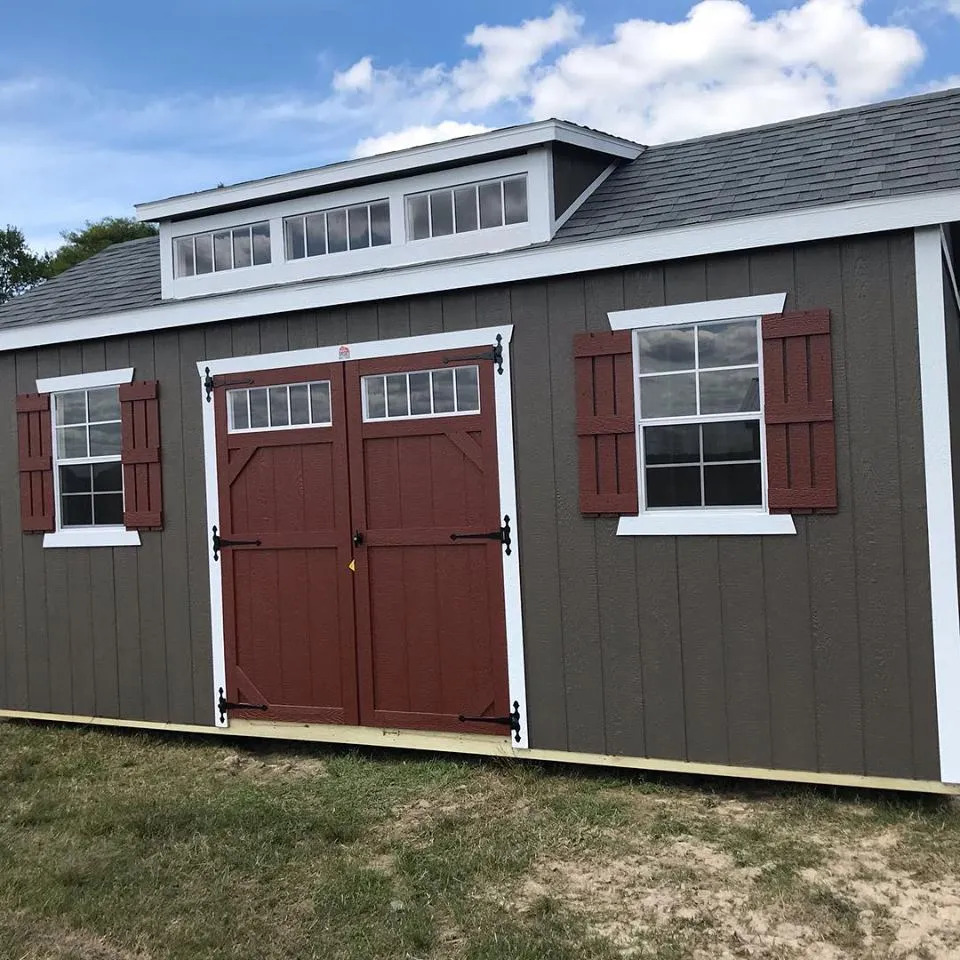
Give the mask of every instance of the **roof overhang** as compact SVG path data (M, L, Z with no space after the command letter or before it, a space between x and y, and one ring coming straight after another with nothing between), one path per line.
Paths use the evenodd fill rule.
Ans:
M960 189L905 196L880 198L732 220L704 223L601 240L552 243L516 250L327 279L168 302L146 308L69 320L0 326L0 352L30 347L283 313L572 274L783 245L939 225L960 220Z
M423 170L468 163L555 143L562 143L605 155L615 160L634 160L643 152L642 145L563 121L548 120L337 163L321 167L139 204L135 208L139 221L156 221L186 217L228 208L242 207L311 192L331 190L363 181L387 179Z

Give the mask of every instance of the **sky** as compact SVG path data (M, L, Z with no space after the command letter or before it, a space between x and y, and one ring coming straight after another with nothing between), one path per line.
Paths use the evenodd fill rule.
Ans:
M670 141L960 85L960 0L509 0L202 0L170 0L158 5L116 0L41 0L4 6L0 21L0 225L20 226L35 250L56 248L61 232L108 215L131 216L135 203L547 117L568 119L647 144Z

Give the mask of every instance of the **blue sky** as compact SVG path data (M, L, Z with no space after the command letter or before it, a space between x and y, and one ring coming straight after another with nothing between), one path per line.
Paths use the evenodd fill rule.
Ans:
M648 143L675 139L960 84L960 0L705 0L701 3L646 0L431 2L316 0L169 0L161 6L102 0L87 3L44 0L5 9L0 30L0 222L21 226L35 247L55 247L60 231L107 214L128 214L136 202L546 116L561 116Z

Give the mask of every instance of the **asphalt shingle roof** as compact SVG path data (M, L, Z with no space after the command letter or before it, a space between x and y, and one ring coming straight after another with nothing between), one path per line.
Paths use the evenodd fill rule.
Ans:
M0 306L0 327L55 320L64 320L111 313L155 305L161 303L159 240L156 236L113 245L46 282Z
M843 202L960 188L960 90L956 89L691 140L648 147L637 159L623 164L608 178L559 231L549 245L586 241ZM98 255L0 307L0 327L107 314L160 304L159 240L155 237L111 246Z
M699 223L787 211L798 208L960 187L960 88L926 95L686 141L648 147L640 157L615 171L557 233L553 243L607 238Z

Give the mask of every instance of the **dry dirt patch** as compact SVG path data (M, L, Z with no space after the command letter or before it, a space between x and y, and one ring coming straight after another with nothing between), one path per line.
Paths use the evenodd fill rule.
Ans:
M538 861L522 888L518 909L529 910L545 897L555 898L585 917L594 931L617 945L625 955L641 955L666 943L695 960L725 960L746 957L785 958L814 957L825 960L956 960L960 955L960 876L950 873L928 883L889 861L905 838L892 827L864 840L810 835L804 839L820 848L822 864L785 872L774 856L768 863L745 865L715 842L692 836L634 840L629 850L612 857L596 853L577 859L556 860L546 857ZM751 815L734 802L730 813L745 820Z
M301 779L314 778L327 775L327 766L324 760L306 757L274 755L263 758L241 753L229 753L215 765L221 770L228 773L242 775L257 779Z

